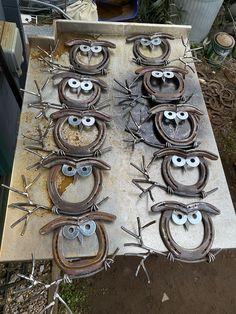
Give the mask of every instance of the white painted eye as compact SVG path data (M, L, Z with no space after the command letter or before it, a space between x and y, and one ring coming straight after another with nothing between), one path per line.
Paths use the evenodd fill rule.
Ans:
M83 117L82 120L82 124L87 127L90 127L94 125L95 123L95 118L90 116L85 116L87 117Z
M187 215L189 216L187 217L189 222L194 225L195 225L201 222L202 220L202 215L200 211L196 211Z
M81 89L86 92L90 91L90 89L91 91L93 87L93 83L90 81L82 81L81 84Z
M164 111L164 117L170 120L172 120L176 118L176 112L168 111Z
M64 164L62 167L62 173L66 176L70 177L75 175L76 173L76 169L74 167L67 165Z
M149 46L151 42L150 41L150 40L143 38L142 37L140 41L141 45L145 46Z
M77 89L80 85L80 81L79 81L75 79L72 78L68 80L68 84L70 88L73 88Z
M75 116L69 116L68 118L68 122L71 126L75 127L81 124L81 119Z
M188 112L179 111L178 113L177 111L177 117L181 120L186 120L189 116Z
M163 77L163 72L159 71L152 71L152 76L156 78L159 78Z
M157 46L161 44L161 39L158 37L153 39L152 38L151 43L155 46Z
M174 73L170 71L164 71L163 74L165 78L169 78L170 79L174 77Z
M80 231L79 227L78 226L70 225L65 225L63 228L63 236L67 239L72 240L74 239L79 235Z
M186 215L179 211L173 211L172 216L172 220L175 224L180 225L182 225L186 223L187 219L187 215Z
M79 47L81 52L86 53L90 51L91 49L91 47L87 45L80 45L80 47Z
M96 53L100 53L102 51L102 47L100 46L92 46L91 49L92 52Z
M197 167L200 163L200 161L198 157L189 157L191 158L187 158L186 161L187 165L191 167Z
M179 156L174 155L172 158L172 163L173 161L174 166L178 167L182 167L186 164L186 160L183 158Z
M76 168L77 173L81 176L84 177L85 177L89 176L92 172L92 167L91 165L83 166L82 167L78 164Z
M96 230L96 224L93 220L89 220L91 221L88 221L80 225L79 226L80 231L84 236L88 237L94 234Z

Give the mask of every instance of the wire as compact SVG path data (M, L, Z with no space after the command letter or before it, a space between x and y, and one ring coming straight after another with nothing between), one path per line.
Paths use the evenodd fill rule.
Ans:
M31 0L31 2L38 4L44 5L48 7L52 8L59 12L68 20L72 20L72 18L63 11L63 10L56 6L52 4L47 3L42 1L36 0Z

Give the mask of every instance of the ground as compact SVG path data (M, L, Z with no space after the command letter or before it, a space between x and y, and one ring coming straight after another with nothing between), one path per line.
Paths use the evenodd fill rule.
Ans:
M127 257L118 257L115 263L109 271L101 273L91 278L81 280L71 285L62 287L61 292L75 314L99 314L114 313L112 314L129 313L141 314L145 312L151 314L162 313L175 314L196 313L207 314L211 313L218 314L232 314L236 312L236 296L235 292L236 276L236 251L231 250L220 253L214 263L208 264L182 264L178 262L172 263L161 257L153 257L148 260L147 264L152 280L148 285L143 271L136 279L135 274L139 259ZM236 125L235 121L236 111L235 97L232 103L226 101L226 106L218 108L209 108L209 113L223 164L234 205L236 205ZM25 304L24 298L14 297L11 291L19 289L19 284L17 288L3 289L0 301L5 308L5 313L38 313L35 308L47 303L46 298L40 300ZM236 96L236 84L231 76L230 83L223 72L228 68L227 64L219 70L212 69L208 64L204 63L198 67L204 94L207 89L204 85L204 81L212 79L218 80ZM1 265L0 274L0 281L3 285L11 278L14 284L14 276L17 272L25 270L19 264L14 264L6 265ZM48 264L37 262L37 269L40 279L50 273ZM231 74L236 75L236 61L230 61ZM60 314L65 313L64 309L60 306ZM210 96L205 94L207 103ZM214 95L215 102L219 95ZM219 123L219 115L221 118Z

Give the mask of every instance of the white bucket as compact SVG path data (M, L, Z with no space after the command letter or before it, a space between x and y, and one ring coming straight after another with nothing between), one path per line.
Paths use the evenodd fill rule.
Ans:
M199 42L203 40L207 36L218 13L223 2L223 0L175 0L176 6L182 10L181 15L181 20L183 24L192 25L192 29L189 37L190 41Z

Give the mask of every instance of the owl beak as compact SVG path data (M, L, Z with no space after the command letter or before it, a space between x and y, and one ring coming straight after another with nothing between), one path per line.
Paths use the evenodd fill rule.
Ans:
M149 46L150 51L152 51L154 47L154 46L151 42Z
M184 227L185 231L188 231L189 230L189 226L190 224L188 220L187 220L185 224L184 223Z
M93 54L91 50L88 52L88 62L90 63L92 57L92 53Z
M81 87L78 87L77 92L77 97L79 97L81 91Z
M162 77L162 81L165 83L166 78L165 78L164 74Z
M187 167L188 169L187 164L185 164L182 168L183 172L186 173L187 171Z
M79 174L76 172L75 176L74 174L73 184L77 184L76 183L79 177Z
M83 128L83 124L81 122L78 127L79 128L79 132L82 132Z

